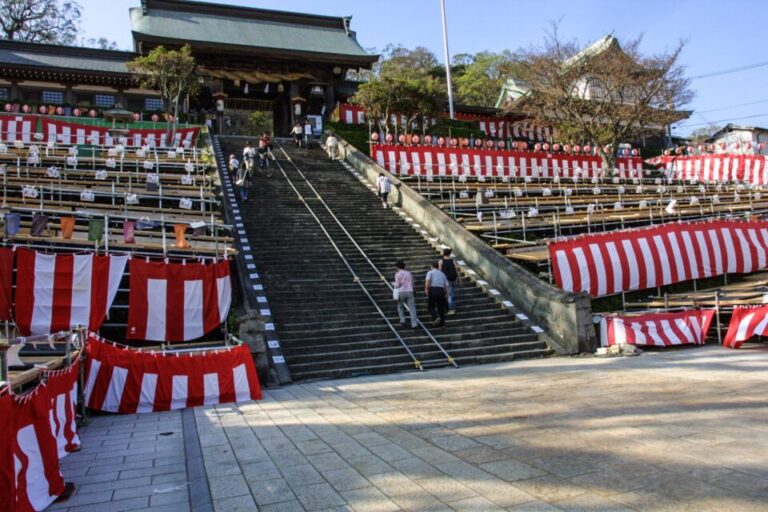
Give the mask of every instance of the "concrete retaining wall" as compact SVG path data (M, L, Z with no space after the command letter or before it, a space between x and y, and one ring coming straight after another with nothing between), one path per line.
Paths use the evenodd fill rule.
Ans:
M397 191L389 197L427 231L453 249L457 256L468 263L492 286L507 296L518 308L544 329L555 349L568 354L596 350L596 336L592 322L591 301L587 295L568 293L541 280L496 251L395 176L390 174L366 155L339 138L340 142L340 155L373 183L381 172L390 176Z

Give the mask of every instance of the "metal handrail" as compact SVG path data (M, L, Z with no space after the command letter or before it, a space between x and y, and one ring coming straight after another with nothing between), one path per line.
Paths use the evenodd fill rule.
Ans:
M370 259L365 251L359 245L353 237L323 199L319 193L282 147L281 145L280 149L287 159L307 184L318 199L340 228L374 271L392 292L393 288L386 277ZM454 367L458 367L456 362L438 341L420 319L417 321L428 337L446 358Z
M363 249L360 247L354 238L348 231L320 195L311 183L281 146L281 150L288 160L307 183L315 195L320 201L338 225L353 244L366 261L391 291L393 289L386 277L370 259ZM419 320L417 320L419 325L424 331L428 337L446 357L449 363L458 368L458 366L454 359L449 355L427 327Z
M290 186L318 224L320 228L326 236L344 264L353 276L354 280L368 298L394 335L412 359L415 367L420 370L423 370L422 362L414 354L400 334L397 331L377 302L368 290L346 258L311 206L305 201L304 197L298 190L278 160L274 161Z

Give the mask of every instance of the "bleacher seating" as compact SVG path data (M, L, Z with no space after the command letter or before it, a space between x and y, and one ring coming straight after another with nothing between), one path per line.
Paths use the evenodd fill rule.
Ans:
M224 223L220 207L218 178L209 153L203 146L170 148L62 144L58 142L43 142L32 136L28 142L7 140L4 133L0 136L6 142L0 143L0 182L3 246L15 245L47 252L73 252L126 253L147 258L216 258L234 253L230 226ZM101 329L101 334L115 341L123 341L128 307L128 279L126 270L108 318ZM59 349L48 353L43 351L23 361L28 364L56 365ZM14 328L12 324L6 326L6 336L13 336Z

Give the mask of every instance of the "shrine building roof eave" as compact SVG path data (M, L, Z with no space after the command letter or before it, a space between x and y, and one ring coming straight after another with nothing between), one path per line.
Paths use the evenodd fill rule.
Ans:
M310 59L323 62L369 66L379 57L368 53L358 43L355 32L349 29L350 18L321 16L193 2L183 2L176 0L143 0L141 8L131 8L130 13L133 36L136 43L147 42L180 45L189 43L196 49L214 49L219 53L230 51L255 55Z
M300 51L285 49L279 50L272 48L263 48L251 46L217 44L205 41L193 41L188 39L166 38L133 33L134 41L146 42L171 48L180 47L186 44L191 44L194 54L207 53L218 55L228 55L243 57L261 57L260 63L272 61L276 63L300 60L308 64L331 64L352 67L359 67L368 68L378 59L378 55L354 56L347 55ZM205 65L204 60L198 63Z

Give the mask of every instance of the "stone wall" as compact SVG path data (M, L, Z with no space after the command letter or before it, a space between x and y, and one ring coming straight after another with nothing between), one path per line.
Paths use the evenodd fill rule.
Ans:
M541 280L505 257L468 231L456 221L395 176L390 174L396 192L389 197L421 226L453 249L460 258L468 263L492 286L502 292L522 311L544 329L555 349L564 353L593 352L596 347L595 329L592 323L591 300L584 294L576 294L565 292ZM381 172L388 174L386 170L357 149L340 139L340 155L373 183Z

